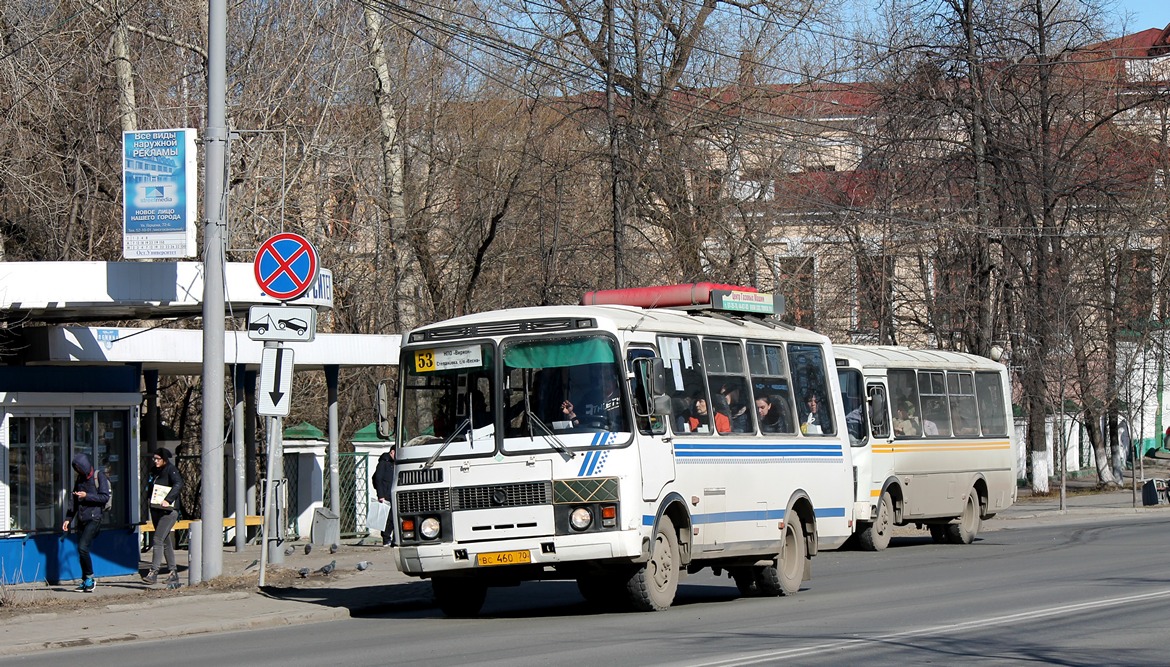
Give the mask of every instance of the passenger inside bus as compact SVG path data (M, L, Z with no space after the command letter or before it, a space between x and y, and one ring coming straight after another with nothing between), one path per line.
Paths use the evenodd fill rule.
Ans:
M792 433L792 428L785 400L775 396L759 397L756 401L757 413L762 433Z
M741 382L732 380L721 383L719 394L724 398L728 405L730 418L731 432L738 433L752 432L752 423L748 405L743 399L744 391Z
M913 405L909 400L904 400L898 402L894 418L892 422L895 435L904 436L915 436L919 435L919 431Z
M707 399L701 394L693 395L692 414L688 421L689 430L693 433L709 433L711 427ZM723 411L714 410L714 418L716 430L721 433L727 433L731 430L730 419L721 396L717 399L723 404Z
M801 428L802 433L811 435L824 433L822 426L828 423L826 411L824 410L823 403L815 392L810 392L806 397L806 408L803 414L805 415L802 421Z
M852 446L858 446L864 443L864 416L862 412L862 404L858 401L855 406L846 414L845 420L848 433ZM851 399L846 397L846 407L850 406L848 401L857 399Z
M577 404L567 397L560 405L565 420L572 422L573 426L583 426L601 428L611 431L624 431L628 430L622 404L622 398L618 382L612 368L601 369L601 395L591 401L587 398L577 400L582 407L581 414L578 414Z

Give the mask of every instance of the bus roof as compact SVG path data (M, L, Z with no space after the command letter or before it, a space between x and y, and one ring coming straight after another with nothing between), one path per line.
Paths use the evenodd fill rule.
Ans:
M834 347L834 353L838 359L851 359L863 367L886 368L938 368L1001 371L1005 366L988 358L976 355L945 350L915 349L899 346L838 345Z
M599 328L606 329L767 339L779 336L787 340L829 343L828 338L815 332L781 323L772 319L753 316L735 316L707 311L687 311L668 308L645 309L640 307L619 305L573 306L564 305L515 308L471 314L433 323L413 329L403 341L403 345L429 340L436 342L448 339L467 339L493 336L560 332L588 328L587 320L594 320ZM558 327L558 320L564 320Z

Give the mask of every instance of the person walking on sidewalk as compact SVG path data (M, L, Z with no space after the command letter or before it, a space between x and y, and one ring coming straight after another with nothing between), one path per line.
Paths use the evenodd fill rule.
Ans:
M373 486L379 502L389 503L392 496L392 487L394 471L394 449L392 448L380 456L372 480ZM381 531L382 537L382 547L391 546L393 542L393 513L389 512L384 526Z
M154 528L152 563L151 569L142 577L143 583L156 584L164 555L169 573L167 584L178 582L177 564L175 558L173 528L179 518L179 502L184 483L181 474L176 466L171 463L172 453L164 447L158 447L153 454L145 489L146 497L150 499L150 514Z
M110 484L108 478L94 468L87 454L78 452L73 458L71 464L75 473L75 477L70 506L66 513L66 518L62 526L63 531L68 532L72 528L79 533L78 554L82 577L81 583L75 590L88 593L93 591L96 585L90 548L100 531L102 516L105 506L110 497Z

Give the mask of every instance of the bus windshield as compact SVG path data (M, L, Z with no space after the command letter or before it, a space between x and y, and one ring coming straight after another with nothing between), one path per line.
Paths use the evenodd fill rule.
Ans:
M402 362L404 372L400 442L406 447L448 442L456 438L467 440L470 433L474 440L470 443L473 450L480 439L487 439L482 443L488 451L493 448L491 407L493 399L494 378L493 349L489 344L476 343L407 351Z
M603 336L593 335L522 341L504 345L501 351L505 385L503 394L505 414L504 438L551 439L559 444L561 438L577 434L595 434L599 432L626 433L630 431L626 396L622 389L619 360L613 341ZM588 442L569 437L570 445L587 445L595 439L590 437Z

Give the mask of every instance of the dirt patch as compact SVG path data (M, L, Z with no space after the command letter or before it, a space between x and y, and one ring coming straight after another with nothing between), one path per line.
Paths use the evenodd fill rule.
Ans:
M68 585L12 586L0 585L0 621L31 614L44 614L63 613L115 604L137 603L151 600L229 592L256 592L258 588L258 573L252 573L245 575L225 575L194 586L187 586L183 577L179 589L168 589L162 585L149 587L139 584L137 577L127 577L98 582L99 591L93 595L73 592ZM266 586L285 588L309 588L326 583L330 578L318 576L314 581L302 578L297 571L286 568L271 568L266 575Z

